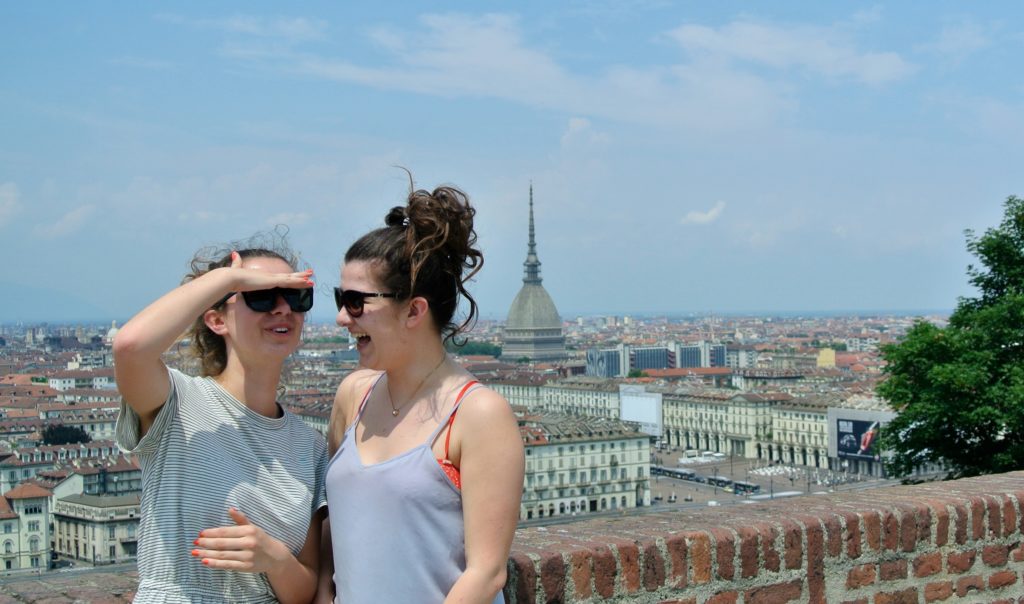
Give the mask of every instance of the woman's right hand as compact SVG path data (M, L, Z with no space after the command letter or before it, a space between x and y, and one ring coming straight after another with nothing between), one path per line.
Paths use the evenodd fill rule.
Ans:
M235 292L253 291L278 287L300 289L310 288L314 286L312 279L313 271L312 269L289 273L278 273L262 270L244 268L242 259L236 250L231 255L231 266L210 272L222 271L228 275L228 281L231 285L228 291Z

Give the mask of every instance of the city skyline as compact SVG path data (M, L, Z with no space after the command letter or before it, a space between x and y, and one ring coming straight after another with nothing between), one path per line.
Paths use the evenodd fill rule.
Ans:
M533 183L541 276L564 320L583 314L635 315L942 312L969 294L964 228L982 231L999 223L1004 198L1024 192L1019 141L1024 133L1024 83L1015 65L1024 47L1024 10L1014 3L905 5L881 3L868 8L794 2L752 7L730 2L707 5L652 1L618 4L521 5L495 13L468 3L447 3L431 9L310 4L284 12L269 3L186 4L167 11L102 3L62 8L17 4L0 7L0 46L10 58L0 90L0 236L9 261L0 271L3 322L124 320L179 282L195 249L288 223L292 242L317 271L318 295L311 319L330 322L339 261L348 245L404 199L406 166L422 188L453 182L475 202L485 267L472 289L485 319L503 319L520 285L526 251L529 186Z

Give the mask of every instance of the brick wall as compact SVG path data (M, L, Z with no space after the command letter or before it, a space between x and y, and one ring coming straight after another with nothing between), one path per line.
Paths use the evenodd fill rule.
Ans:
M680 604L782 604L786 602L852 604L956 603L1024 603L1024 471L995 476L831 495L783 499L762 503L592 520L558 526L519 530L509 564L510 574L506 591L509 604L544 602L604 602ZM136 578L134 571L122 569L116 572L58 573L0 579L0 603L86 604L130 601Z
M1024 603L1024 471L948 482L768 501L760 503L588 521L567 525L525 529L517 532L506 593L510 603L559 602L624 602L676 604L775 604L794 602L850 604L957 603Z

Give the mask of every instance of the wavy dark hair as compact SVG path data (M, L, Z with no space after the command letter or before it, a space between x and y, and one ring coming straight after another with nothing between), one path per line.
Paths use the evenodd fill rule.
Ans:
M431 191L411 190L406 205L393 207L385 218L385 226L371 231L352 244L345 256L345 262L366 261L376 264L377 275L387 292L394 292L399 301L421 296L427 300L437 327L447 343L474 325L479 307L465 285L483 267L483 254L477 247L477 236L473 224L475 212L466 193L453 186L440 186ZM466 318L459 324L453 320L461 296L470 307Z
M182 280L183 284L195 279L215 269L231 265L231 251L238 252L242 259L253 258L277 258L287 263L294 271L298 271L301 261L298 255L289 248L286 238L288 229L279 226L274 232L255 235L245 240L233 242L223 246L211 246L199 250L190 262L190 271ZM225 369L227 361L226 343L223 337L213 332L206 324L201 314L193 323L186 334L190 342L190 353L200 362L200 375L205 376L217 376ZM219 310L225 305L222 299L211 308Z

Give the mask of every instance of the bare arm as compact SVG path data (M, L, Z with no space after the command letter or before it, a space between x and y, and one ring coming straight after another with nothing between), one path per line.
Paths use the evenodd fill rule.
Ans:
M232 291L245 291L277 287L303 288L312 286L311 271L292 273L272 273L267 271L242 269L242 260L234 253L231 267L215 269L167 293L133 317L118 331L113 344L115 364L115 377L119 391L126 403L139 415L142 435L148 430L169 393L167 370L160 357L192 323L222 297Z
M232 509L228 512L237 525L203 530L196 542L197 549L193 550L193 556L201 559L201 563L210 568L233 571L265 573L278 600L283 604L307 604L312 601L317 588L321 531L321 526L325 515L322 509L315 513L311 521L303 547L296 557L285 544L271 537L262 529L251 524L241 512Z
M490 604L506 582L507 562L519 514L525 464L522 441L516 420L505 398L490 390L481 390L463 403L455 423L458 428L452 439L458 441L458 459L453 459L461 468L467 570L456 582L445 600L446 604L463 603Z

